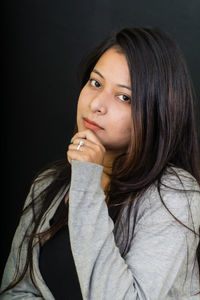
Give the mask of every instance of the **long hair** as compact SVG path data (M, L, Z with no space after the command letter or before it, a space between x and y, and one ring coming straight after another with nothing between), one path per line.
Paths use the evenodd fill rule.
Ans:
M121 217L125 206L129 209L126 222L127 233L135 228L129 228L129 221L131 206L146 191L153 183L157 181L158 192L162 183L162 175L175 167L181 168L189 172L200 185L199 151L198 147L197 132L195 127L194 110L194 91L190 75L182 53L177 44L166 32L158 28L136 28L125 28L107 38L86 57L85 57L80 65L80 91L88 81L90 74L101 55L111 47L115 47L126 56L131 79L132 95L131 105L133 134L134 138L130 139L127 151L116 158L113 164L111 179L107 193L109 213L115 224L116 229L120 224ZM39 195L32 195L32 203L23 211L24 215L31 208L34 212L32 221L33 225L29 238L27 254L24 267L7 289L12 288L21 280L29 269L33 283L36 285L34 278L32 257L35 237L39 237L40 242L47 237L52 236L63 226L68 223L64 214L49 230L41 233L36 232L46 211L50 206L55 196L63 189L70 185L71 175L71 167L66 158L52 164L48 167L52 171L40 177L43 179L51 176L53 179L46 189ZM118 247L123 258L126 254L129 248L128 234L124 234L123 243ZM200 255L198 246L197 257L200 266ZM33 191L35 186L39 179L33 182ZM199 235L193 229L189 228L195 235ZM165 205L160 192L161 202ZM34 209L40 204L40 210ZM77 132L76 124L73 133Z

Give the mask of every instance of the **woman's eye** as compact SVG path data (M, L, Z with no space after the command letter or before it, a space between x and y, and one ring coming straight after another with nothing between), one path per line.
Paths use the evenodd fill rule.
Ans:
M100 87L100 83L96 80L94 79L90 79L90 84L94 87Z
M123 95L119 95L120 100L124 101L125 102L130 102L131 101L130 97L127 96L122 94Z

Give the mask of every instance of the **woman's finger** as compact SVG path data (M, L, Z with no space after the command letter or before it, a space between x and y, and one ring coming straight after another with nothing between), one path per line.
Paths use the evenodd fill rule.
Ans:
M88 161L88 162L92 160L89 159L88 152L78 151L75 149L69 149L67 152L67 158L70 164L71 164L72 159L73 160L82 161Z
M94 148L96 144L95 144L91 142L89 143L90 142L86 142L86 140L77 139L75 140L74 141L74 142L68 146L68 149L72 150L83 151L83 150L87 151L88 149L92 149ZM83 141L83 145L82 143L79 147L80 141Z
M78 138L81 139L85 139L90 141L96 144L98 144L102 145L100 141L93 131L89 129L85 130L80 132L78 132L73 136L72 140L72 144L74 140Z
M92 147L96 145L101 145L96 143L95 143L92 141L88 139L78 138L80 137L75 137L73 140L72 144L70 145L76 145L78 146L80 142L84 144L81 145L85 146Z
M87 144L83 145L80 147L78 147L78 143L76 144L70 144L68 147L67 155L69 163L71 163L71 160L74 160L91 162L102 165L103 161L105 152L105 148L102 145L93 143L88 141Z
M76 133L72 139L71 141L72 143L68 146L68 150L67 155L69 163L71 163L71 160L85 161L90 162L96 163L102 165L104 157L105 152L105 148L104 147L101 143L100 141L92 131L88 129L84 131ZM83 145L79 146L78 146L80 142L83 142Z

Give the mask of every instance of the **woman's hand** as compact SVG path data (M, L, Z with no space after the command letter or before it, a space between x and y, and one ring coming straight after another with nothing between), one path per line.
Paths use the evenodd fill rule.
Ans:
M101 165L103 164L104 155L105 153L105 149L97 137L93 132L93 131L88 129L83 131L76 133L72 139L72 143L69 145L67 153L67 158L70 164L71 164L71 160L73 160L89 162L95 163ZM85 142L84 143L83 147L82 145L78 151L77 149L78 145L80 141L81 141Z

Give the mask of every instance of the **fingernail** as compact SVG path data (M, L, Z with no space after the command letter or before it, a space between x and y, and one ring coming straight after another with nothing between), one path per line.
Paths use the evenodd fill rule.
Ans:
M71 138L70 143L72 143L73 138Z

